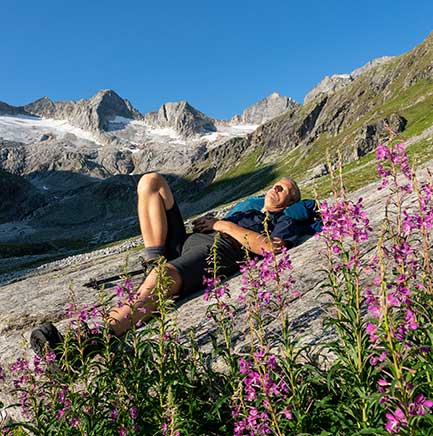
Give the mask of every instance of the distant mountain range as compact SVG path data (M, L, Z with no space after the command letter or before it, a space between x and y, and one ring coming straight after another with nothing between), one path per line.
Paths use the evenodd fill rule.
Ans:
M388 127L418 142L426 139L433 120L433 38L432 33L422 44L404 55L376 59L349 74L327 76L305 96L304 105L275 92L229 120L216 120L195 109L187 101L164 103L158 111L142 114L113 90L102 90L91 98L68 102L53 102L47 96L20 108L0 102L0 176L2 184L0 207L0 256L31 254L33 247L46 246L48 251L81 249L138 233L135 211L135 186L141 173L158 170L167 174L187 216L261 189L281 175L290 174L304 185L322 180L328 171L324 156L326 147L333 152L339 147L346 163L362 160L388 133Z

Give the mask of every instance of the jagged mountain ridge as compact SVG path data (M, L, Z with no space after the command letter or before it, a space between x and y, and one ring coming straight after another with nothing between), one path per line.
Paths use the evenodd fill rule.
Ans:
M222 120L216 120L204 114L193 107L186 101L164 103L158 111L145 114L140 113L128 100L121 98L114 90L102 90L89 99L82 99L77 102L71 101L54 102L46 96L24 106L16 107L0 101L0 115L14 115L35 116L48 119L69 121L71 125L87 131L101 134L113 130L111 124L119 117L128 120L141 120L156 128L173 128L181 137L186 138L196 135L216 131L216 124L227 124ZM231 124L260 124L292 107L297 104L294 100L275 93L246 109L237 123L233 120Z
M60 102L54 103L47 96L23 107L27 113L45 118L67 120L74 126L93 132L99 132L107 130L109 121L117 116L134 119L139 119L141 115L128 101L123 99L114 90L102 90L88 100L82 99L77 102Z

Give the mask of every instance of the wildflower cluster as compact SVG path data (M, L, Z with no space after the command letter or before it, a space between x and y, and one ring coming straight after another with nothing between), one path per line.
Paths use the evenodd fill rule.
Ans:
M428 331L432 324L433 314L430 300L431 296L428 283L431 279L429 245L433 204L431 196L433 185L430 181L420 186L409 165L403 143L392 147L380 146L377 151L378 169L383 172L383 160L387 160L389 168L381 186L387 185L390 178L391 182L392 203L387 211L384 225L378 246L376 275L366 293L369 315L368 331L372 352L370 363L377 366L380 376L377 389L381 395L380 403L386 408L386 429L391 433L398 433L406 429L410 431L421 425L420 420L432 406L433 402L424 395L432 390L426 386L431 386L431 368L424 363L430 362L431 339ZM417 192L418 209L409 203L408 193Z
M284 421L292 418L291 408L289 404L289 388L285 380L284 373L278 365L276 356L261 349L257 349L253 354L251 359L241 358L239 372L243 377L237 405L233 407L232 414L235 420L234 435L238 436L249 435L282 434L282 429L286 426Z
M288 249L284 246L279 257L272 251L262 251L262 258L256 257L248 260L239 267L242 274L242 285L240 291L239 301L246 306L250 307L253 312L264 314L267 308L277 314L288 301L289 291L294 283L293 279L288 273L293 267L289 255Z
M367 240L372 229L369 224L369 220L363 206L363 199L359 198L355 203L343 197L332 204L326 201L321 202L320 207L320 211L323 222L321 237L326 239L333 253L339 254L348 246L344 244L348 241L350 244L359 243Z

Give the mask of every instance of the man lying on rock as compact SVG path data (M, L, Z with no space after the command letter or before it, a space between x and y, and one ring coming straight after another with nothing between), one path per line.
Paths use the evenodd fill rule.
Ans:
M138 185L138 212L140 227L144 243L144 258L149 260L164 256L167 260L167 272L172 279L172 283L169 289L169 296L184 296L202 289L203 276L208 266L207 262L217 231L221 234L217 241L217 253L220 260L219 274L228 277L239 269L239 262L244 259L245 247L253 253L260 255L263 250L280 252L283 246L290 248L301 242L303 238L320 230L321 221L318 219L314 200L300 200L300 191L296 183L288 178L283 178L274 184L264 197L252 197L239 203L222 219L203 217L193 221L193 234L187 235L181 214L171 191L165 179L157 173L150 173L142 176ZM111 334L120 337L135 323L149 319L156 309L155 296L153 292L157 277L157 271L153 269L139 288L133 303L134 308L127 304L112 309L109 315ZM33 349L38 355L43 355L48 350L55 350L64 340L53 324L47 323L32 331L30 343ZM270 238L266 237L264 222L268 214L267 225ZM136 310L146 306L146 311Z

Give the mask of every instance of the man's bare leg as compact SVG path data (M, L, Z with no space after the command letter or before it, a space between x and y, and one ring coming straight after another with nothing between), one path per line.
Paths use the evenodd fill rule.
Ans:
M148 254L158 255L163 254L168 230L166 212L174 206L174 197L165 179L157 173L149 173L142 176L137 187L138 197L138 213L141 231L145 247L145 257L157 257ZM113 308L109 315L111 328L117 336L121 335L140 319L144 321L151 318L156 308L156 297L153 292L156 282L157 274L155 268L146 278L138 290L133 302L126 302L122 308ZM174 281L169 290L169 296L176 294L180 289L182 282L181 276L173 266L167 264L167 272Z
M156 173L150 173L142 176L137 187L138 197L138 214L141 232L144 244L146 248L157 247L164 247L167 235L167 224L166 211L172 208L174 204L174 197L167 183L163 177Z
M111 328L116 336L120 336L128 330L131 326L140 320L145 321L152 317L156 309L156 295L154 292L157 280L157 273L155 268L152 271L139 288L136 295L131 303L125 303L125 305L119 308L112 308L109 314ZM167 268L167 273L174 280L168 291L168 296L176 295L180 290L182 283L182 279L178 271L171 264L166 264Z

